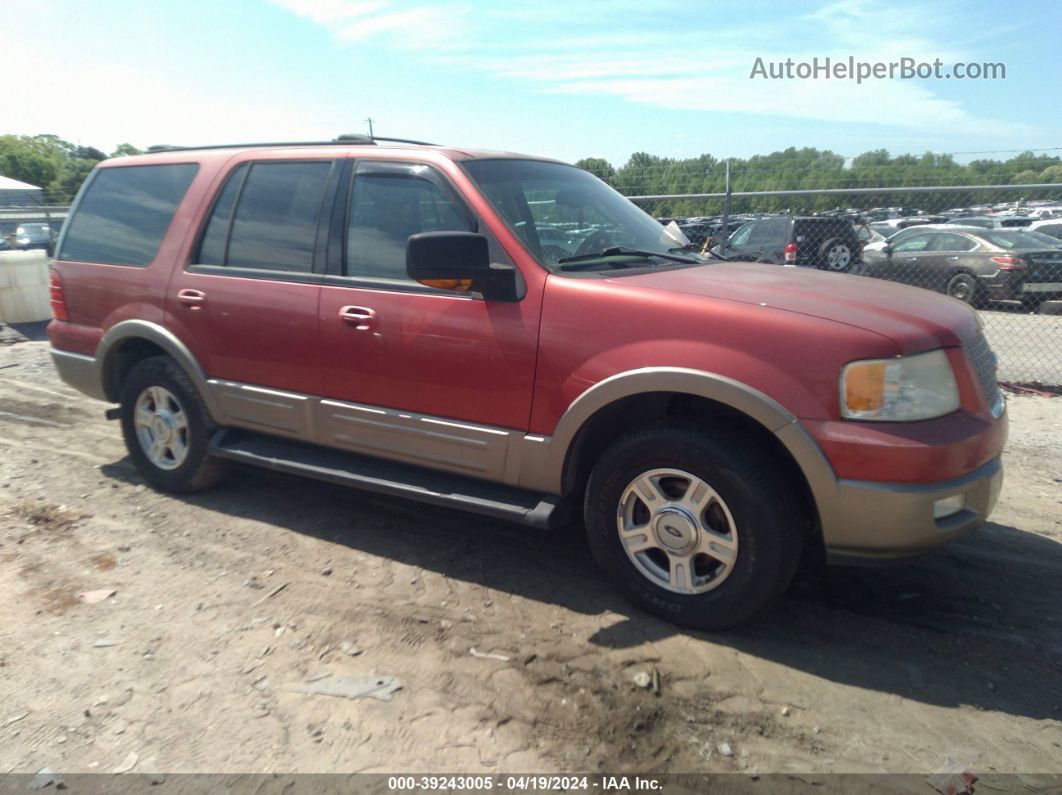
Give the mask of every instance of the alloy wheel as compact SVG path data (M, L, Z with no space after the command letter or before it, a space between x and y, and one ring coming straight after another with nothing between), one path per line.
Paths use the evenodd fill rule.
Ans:
M690 595L704 593L721 585L733 570L738 555L738 531L731 511L720 495L704 480L684 470L661 468L644 472L633 479L622 492L617 511L617 529L620 541L628 557L640 574L658 586L677 593Z
M847 269L851 262L851 252L848 246L844 244L836 244L827 251L826 259L827 269L833 271L843 271Z
M186 413L177 398L168 390L159 386L152 386L143 390L136 401L134 412L134 424L138 441L142 450L152 464L161 469L168 470L177 469L188 456L188 421Z

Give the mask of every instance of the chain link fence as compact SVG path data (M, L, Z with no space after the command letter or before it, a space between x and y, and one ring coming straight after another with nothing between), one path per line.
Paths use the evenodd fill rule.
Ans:
M23 194L13 199L9 197L0 197L0 251L25 249L44 248L50 251L68 211L68 206L47 203L46 197L30 197Z
M898 282L948 295L979 309L990 342L999 359L999 379L1007 383L1062 388L1062 184L1025 184L1021 185L957 185L884 188L760 191L723 193L636 195L628 197L666 223L674 220L697 247L727 259L821 269ZM700 215L670 215L670 207L699 207Z
M895 188L750 191L723 193L638 195L628 197L666 223L674 219L695 245L729 259L829 270L912 285L963 300L979 310L990 342L998 357L1001 382L1062 389L1062 184L971 186L927 186ZM66 215L66 207L42 204L0 208L0 240L12 240L17 226L44 222L56 233ZM675 206L697 206L701 214L673 216L668 211Z

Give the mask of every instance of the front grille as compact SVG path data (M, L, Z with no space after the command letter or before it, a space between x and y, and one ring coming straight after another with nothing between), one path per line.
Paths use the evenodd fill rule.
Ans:
M964 344L963 349L978 378L983 393L987 403L992 409L995 414L1002 408L1002 398L997 381L997 357L991 349L983 333L978 333L978 335Z

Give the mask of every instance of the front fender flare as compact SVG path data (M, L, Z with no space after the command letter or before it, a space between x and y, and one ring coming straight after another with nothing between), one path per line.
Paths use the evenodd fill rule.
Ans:
M793 457L804 474L816 502L820 504L836 491L836 477L830 464L815 441L787 409L765 393L728 377L702 370L670 367L648 367L616 374L597 383L575 399L558 422L551 437L526 437L520 470L520 486L558 495L562 493L564 472L570 450L578 432L597 411L623 398L654 392L670 392L700 396L728 406L754 420L776 436Z

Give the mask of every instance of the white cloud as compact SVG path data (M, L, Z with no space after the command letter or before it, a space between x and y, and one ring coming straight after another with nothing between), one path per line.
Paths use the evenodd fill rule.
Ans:
M188 145L269 140L318 140L332 137L350 127L339 108L327 117L295 101L248 98L221 82L209 90L198 89L182 81L178 77L103 63L87 63L76 55L66 56L57 50L44 56L39 49L11 41L5 54L22 63L46 62L49 68L35 70L33 81L14 81L5 88L5 106L12 108L33 108L31 113L17 112L4 115L3 132L24 135L51 133L110 152L118 143L131 142L138 146L166 143Z
M880 0L831 0L810 13L796 14L781 7L772 21L712 27L710 15L696 20L687 5L671 0L648 9L642 0L587 0L575 11L571 6L516 2L486 6L471 16L468 8L450 3L409 5L392 0L272 0L279 5L325 27L340 40L358 43L377 38L407 49L414 48L435 62L526 85L539 93L614 97L649 107L728 112L846 124L867 124L936 136L949 130L998 137L1028 135L1036 131L1028 124L985 118L965 109L960 101L939 96L932 82L917 80L872 80L860 84L844 80L749 80L754 59L808 61L815 57L890 63L905 57L930 62L938 58L945 64L972 59L954 30L957 8L948 0L927 6Z
M308 19L316 23L325 25L374 12L388 6L387 0L272 0L275 4L298 15Z
M442 51L458 48L464 44L463 18L470 11L466 6L450 3L402 5L388 0L271 0L274 4L324 27L340 40L353 43L380 37L390 44L406 49Z

